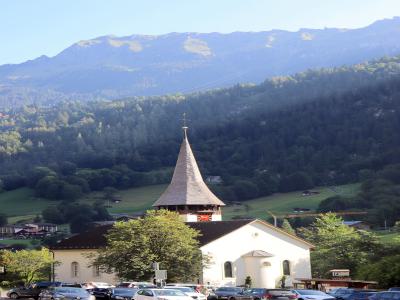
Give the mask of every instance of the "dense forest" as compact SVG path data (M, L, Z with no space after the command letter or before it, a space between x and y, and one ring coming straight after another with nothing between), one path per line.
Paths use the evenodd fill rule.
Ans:
M279 191L283 192L310 188L316 185L333 185L371 179L383 169L400 162L400 56L341 68L311 70L291 76L276 77L258 85L237 85L231 88L213 90L201 93L129 98L116 101L74 102L63 103L52 106L27 106L0 111L0 172L2 187L5 191L25 186L34 188L38 196L58 200L73 200L90 191L109 187L122 188L168 182L177 156L181 139L182 113L188 116L190 141L204 176L221 176L223 184L211 187L224 201L241 201ZM398 212L390 221L400 217Z

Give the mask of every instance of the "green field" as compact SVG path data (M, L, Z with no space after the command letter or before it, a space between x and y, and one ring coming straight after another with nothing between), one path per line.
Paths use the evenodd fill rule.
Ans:
M55 205L57 202L38 198L34 197L34 190L27 188L20 188L12 191L0 193L0 212L5 214L11 217L19 216L23 216L40 214L42 210L50 205Z
M166 189L167 185L154 185L142 187L122 190L118 192L119 199L122 201L118 203L110 203L109 213L113 213L128 213L126 214L142 211L149 209L152 205L159 197L165 189ZM99 199L102 199L102 192L95 192L90 194L80 201L87 201L92 202Z
M381 232L375 232L378 236L382 242L389 244L398 243L400 244L400 232L385 232L379 231Z
M223 208L223 213L224 219L230 219L236 216L249 216L257 218L267 218L266 209L278 214L292 213L294 207L308 208L314 211L323 199L337 194L350 196L358 192L359 184L350 184L348 185L338 186L334 189L327 187L319 187L311 190L318 192L320 194L309 196L301 196L301 191L281 194L276 194L247 201L240 205L229 205ZM49 205L55 205L59 202L35 198L33 191L27 188L23 188L14 191L6 192L0 194L0 212L10 215L9 222L13 223L19 220L32 218ZM118 196L122 201L118 203L110 203L109 209L110 213L131 213L148 210L168 185L153 185L144 187L123 190L118 192ZM93 192L79 201L84 202L93 202L103 198L103 192Z
M58 201L47 200L35 197L33 190L26 188L21 188L13 191L0 193L0 213L5 213L9 218L9 223L14 223L20 221L32 219L44 209L49 206L58 204ZM119 203L111 203L109 210L112 213L129 213L146 210L154 203L165 189L168 185L152 185L154 186L149 186L124 190L117 192L122 201ZM102 198L103 192L93 192L80 200L80 202L93 202Z
M39 240L27 239L0 239L0 244L7 245L12 245L16 244L25 245L29 248L31 248L40 244L40 242Z
M316 209L321 201L328 197L336 195L350 196L356 194L359 188L359 184L349 184L347 185L337 186L333 189L328 187L320 187L312 189L312 190L320 193L316 195L306 196L302 196L301 191L292 192L288 193L276 194L267 197L263 197L247 201L240 205L236 205L228 206L223 209L223 215L225 219L230 219L236 216L249 216L264 219L271 217L266 211L268 210L277 214L283 214L292 213L294 207L307 208L312 210Z

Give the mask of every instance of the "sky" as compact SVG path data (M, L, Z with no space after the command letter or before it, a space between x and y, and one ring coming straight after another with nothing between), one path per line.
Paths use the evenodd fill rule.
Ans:
M327 27L358 28L366 26L377 20L400 16L400 0L140 0L0 0L0 65L10 63L18 63L44 55L53 56L78 41L106 35L126 36L133 34L163 34L171 32L219 32L226 33L236 31L267 31L273 29L296 31L300 28L323 28Z

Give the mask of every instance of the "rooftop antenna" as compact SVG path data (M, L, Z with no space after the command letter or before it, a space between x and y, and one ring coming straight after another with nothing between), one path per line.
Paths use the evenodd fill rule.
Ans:
M183 116L183 126L182 128L184 132L184 138L187 139L187 132L188 128L187 123L186 114L184 111Z

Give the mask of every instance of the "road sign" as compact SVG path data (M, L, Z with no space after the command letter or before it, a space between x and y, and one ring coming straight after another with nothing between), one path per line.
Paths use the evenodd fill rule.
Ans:
M155 270L155 279L158 280L166 280L167 278L167 270Z
M157 262L153 262L152 264L152 268L155 270L159 270L159 263Z

